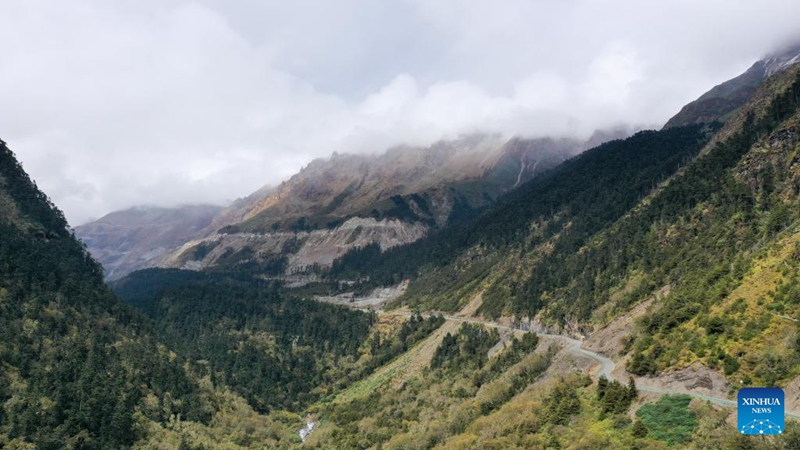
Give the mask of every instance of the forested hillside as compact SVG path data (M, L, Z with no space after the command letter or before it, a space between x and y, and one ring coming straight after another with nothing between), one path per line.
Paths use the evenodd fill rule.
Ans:
M360 350L376 320L375 315L317 302L282 295L276 283L214 273L208 274L174 270L149 269L132 274L116 287L125 300L141 308L154 321L154 334L194 364L196 371L206 372L246 398L257 411L264 412L274 409L298 410L334 390L338 384L358 377L364 368L355 364L360 356Z
M366 283L392 283L406 276L414 280L402 302L424 308L456 310L472 295L483 290L483 303L478 312L489 317L512 316L518 319L534 319L555 329L594 330L665 288L668 293L642 322L640 335L630 337L632 358L628 368L635 374L654 373L700 360L741 384L785 382L797 374L793 322L796 315L794 280L799 267L796 252L800 174L797 170L800 70L796 67L771 78L717 135L714 127L677 127L657 132L642 132L624 141L610 142L571 160L517 190L471 224L433 235L422 241L378 255L368 247L344 256L333 265L332 273L360 277ZM784 350L768 352L761 340L765 334L788 343ZM757 273L768 276L767 285L755 288Z
M717 372L732 396L740 386L785 386L789 399L796 396L800 362L798 282L800 275L800 164L800 67L770 78L725 126L677 127L659 132L643 132L624 141L608 143L570 161L512 193L480 217L462 227L432 235L422 241L383 253L373 246L350 252L335 263L329 276L358 278L364 287L411 277L411 287L397 303L432 310L461 310L452 321L480 305L476 315L525 327L530 324L561 332L588 336L615 320L633 322L631 309L645 302L628 334L615 336L614 352L606 354L633 375L628 383L581 376L580 355L554 345L542 349L535 340L500 343L496 330L468 324L439 338L424 367L393 386L385 382L377 392L355 385L346 396L320 406L325 422L307 444L317 448L691 448L797 448L800 432L791 420L784 435L762 440L749 439L727 424L731 412L687 395L641 395L634 380L656 380L676 371L699 384L691 373L701 367Z
M377 257L367 248L352 251L352 256L347 254L334 263L331 273L335 276L342 273L352 276L369 277L372 284L391 284L408 277L415 277L421 267L446 267L468 249L478 249L476 260L499 249L523 245L530 249L558 235L562 237L557 244L563 253L577 249L593 234L610 225L644 198L653 188L673 174L697 154L713 133L715 127L689 126L660 131L641 132L625 140L610 142L585 152L535 179L501 199L498 204L476 219L462 226L446 229L416 243L391 250Z
M101 268L71 233L63 216L26 175L4 142L0 149L0 345L0 446L31 444L40 449L81 448L118 448L131 445L138 437L142 420L164 423L178 413L187 420L208 423L214 411L208 395L167 350L147 334L147 327L137 315L122 305L103 283ZM159 399L150 409L139 408L150 395Z
M125 305L103 282L102 269L74 237L63 216L25 173L12 152L2 143L0 147L0 447L33 449L194 448L286 448L300 442L296 432L303 422L294 412L371 371L426 336L442 323L440 318L418 319L382 324L380 334L374 334L375 315L284 296L272 283L251 279L247 275L172 271L146 271L124 281L120 289L138 309Z

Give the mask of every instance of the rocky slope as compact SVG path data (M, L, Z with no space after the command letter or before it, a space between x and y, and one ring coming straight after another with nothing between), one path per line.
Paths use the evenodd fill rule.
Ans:
M443 141L428 147L397 147L379 155L334 155L326 160L315 160L290 179L274 189L265 189L235 203L215 217L205 238L187 243L165 258L157 260L156 266L204 269L219 266L246 267L269 274L294 273L331 265L334 259L354 248L376 243L384 249L417 241L428 232L490 203L502 193L526 181L582 149L580 141L566 139L504 140L496 136L481 135L450 141Z
M490 135L475 135L452 141L442 141L428 147L396 147L378 155L334 154L331 158L314 160L297 174L276 188L259 191L235 203L215 218L213 226L229 231L245 231L260 232L333 228L347 218L354 216L390 217L428 221L432 224L444 225L458 199L466 200L473 208L491 201L500 193L517 184L525 182L538 173L579 152L581 148L581 141L566 139L505 139Z
M475 135L422 147L400 146L377 155L335 154L329 158L315 160L290 179L276 187L265 187L221 210L210 207L192 207L173 209L140 208L111 214L98 221L77 228L76 233L105 267L109 279L115 279L138 269L157 266L200 269L218 266L240 265L272 274L301 271L307 268L330 265L334 259L352 248L377 243L384 249L415 241L430 231L470 217L504 193L587 148L608 140L626 137L630 132L626 127L597 132L586 142L573 139L504 139L495 135Z
M330 266L334 260L352 248L377 243L384 249L413 242L424 236L429 228L420 222L405 222L395 219L376 220L372 218L354 217L332 230L290 231L279 231L268 233L222 233L189 242L156 262L158 266L198 270L221 266L253 267L253 263L267 263L274 261L274 266L255 265L261 271L275 276L283 273L294 274L308 271L321 266Z

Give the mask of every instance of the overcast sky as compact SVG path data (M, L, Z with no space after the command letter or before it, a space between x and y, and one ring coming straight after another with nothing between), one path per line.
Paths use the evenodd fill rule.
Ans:
M0 136L16 153L26 169L75 226L114 210L141 204L223 203L289 177L312 159L336 152L376 152L399 143L421 144L478 131L530 136L580 134L621 123L660 126L683 105L717 84L736 75L777 46L799 34L800 0L571 1L287 0L1 0L0 11Z

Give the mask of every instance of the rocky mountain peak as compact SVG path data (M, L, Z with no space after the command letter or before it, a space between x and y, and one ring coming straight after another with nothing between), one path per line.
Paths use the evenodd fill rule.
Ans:
M769 55L763 59L764 71L765 78L773 75L788 68L797 63L800 62L800 43L796 43L786 46L785 48Z

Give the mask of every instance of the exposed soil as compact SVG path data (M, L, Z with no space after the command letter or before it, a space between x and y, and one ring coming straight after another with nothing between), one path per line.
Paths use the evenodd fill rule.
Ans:
M582 347L587 350L596 352L612 358L618 358L625 349L625 340L636 332L635 324L636 320L645 315L649 309L669 292L669 286L664 286L654 296L640 303L632 309L626 314L617 318L604 327L592 333L584 343Z

